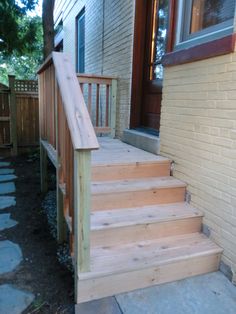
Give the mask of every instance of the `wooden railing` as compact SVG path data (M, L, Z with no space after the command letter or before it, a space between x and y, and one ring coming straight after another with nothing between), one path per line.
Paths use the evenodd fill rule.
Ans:
M117 86L117 77L106 76L87 74L77 74L87 107L89 113L96 132L98 134L109 134L113 137L115 137L116 117Z
M90 266L90 187L91 165L91 151L99 148L96 136L84 99L77 77L68 58L68 56L62 53L53 52L38 71L39 77L40 130L41 144L41 189L45 192L47 188L47 156L51 159L57 170L57 219L58 241L61 242L66 239L66 221L69 227L71 236L71 251L74 258L76 278L79 272L88 271Z

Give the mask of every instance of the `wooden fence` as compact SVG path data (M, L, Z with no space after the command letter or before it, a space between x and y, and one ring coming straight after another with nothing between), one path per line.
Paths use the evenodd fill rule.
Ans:
M38 95L38 82L33 80L16 80L14 76L9 76L9 86L6 86L0 83L0 155L8 156L9 155L17 155L18 151L24 151L39 146L39 130Z

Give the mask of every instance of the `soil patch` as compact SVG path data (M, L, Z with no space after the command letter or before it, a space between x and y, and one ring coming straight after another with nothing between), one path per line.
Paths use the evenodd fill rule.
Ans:
M19 222L16 226L0 233L0 240L9 240L19 245L22 250L23 256L23 261L15 272L0 277L0 284L11 284L19 288L31 292L35 295L35 300L31 306L23 313L64 314L70 314L74 313L73 297L74 286L73 275L66 267L59 263L57 255L57 243L50 233L50 229L48 223L46 214L42 207L42 202L44 197L40 192L40 171L38 154L31 156L27 155L7 159L15 170L15 173L18 177L15 182L17 191L13 194L16 196L16 206L1 211L1 213L11 213L11 218ZM54 189L53 179L50 188ZM55 176L52 169L52 178Z

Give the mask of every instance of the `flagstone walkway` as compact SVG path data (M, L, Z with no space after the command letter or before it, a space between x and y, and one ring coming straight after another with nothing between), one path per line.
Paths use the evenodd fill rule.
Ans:
M6 229L13 228L19 223L11 218L11 214L8 209L16 205L16 201L14 195L7 195L15 192L15 183L11 181L13 181L17 178L14 174L14 169L10 168L11 164L7 162L0 161L0 222L0 232ZM34 295L26 291L20 289L20 287L15 287L6 283L1 285L0 286L0 314L20 314L32 303L34 299ZM14 272L20 264L23 258L21 249L17 243L14 243L8 240L2 240L0 243L0 276ZM3 213L3 211L7 211Z

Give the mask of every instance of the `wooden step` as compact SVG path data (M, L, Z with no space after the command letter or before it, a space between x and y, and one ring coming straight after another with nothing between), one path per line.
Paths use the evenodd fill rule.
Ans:
M122 208L126 208L150 205L158 204L182 202L184 201L185 195L186 184L181 181L169 176L170 177L148 178L134 179L120 180L100 182L96 181L92 183L91 189L92 193L92 210L102 210Z
M91 245L92 247L100 245L107 246L118 244L123 244L127 243L173 236L183 234L201 232L202 213L185 202L179 203L160 205L153 205L131 208L126 208L101 211L96 211L91 214Z
M94 165L92 168L92 181L108 181L112 180L131 179L139 178L156 177L162 177L170 175L170 160L164 158L156 161L151 161L135 162L111 164Z
M192 276L206 273L216 271L219 266L220 255L222 250L210 240L200 233L191 234L160 239L158 240L144 241L123 245L119 245L107 247L96 247L91 250L91 271L86 273L80 273L78 277L77 290L77 302L80 303L142 288L148 287L154 285L177 280Z

